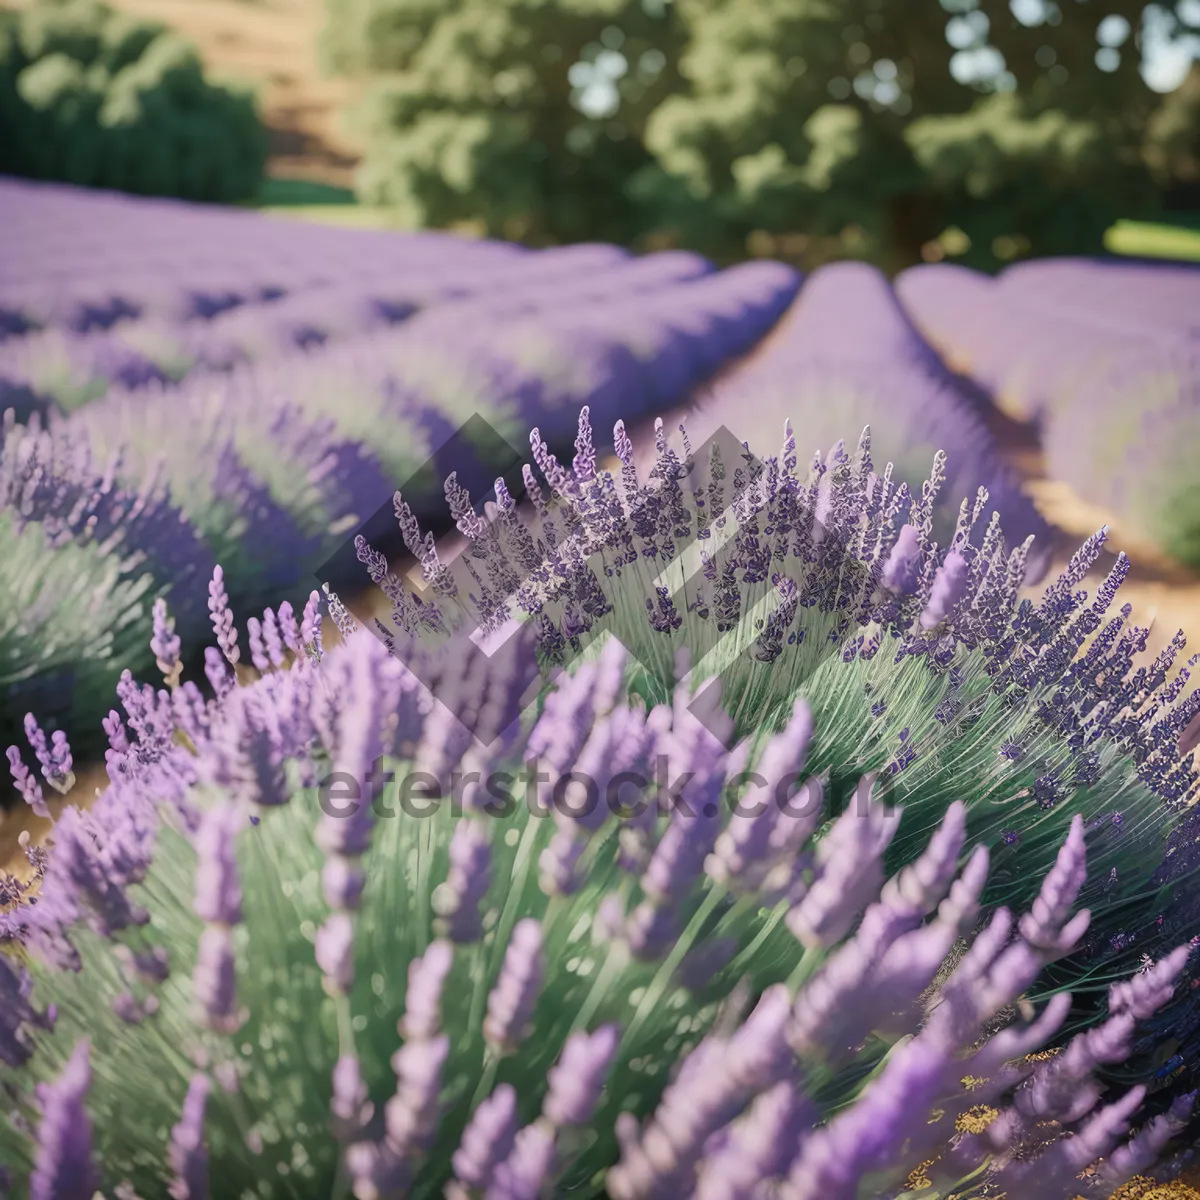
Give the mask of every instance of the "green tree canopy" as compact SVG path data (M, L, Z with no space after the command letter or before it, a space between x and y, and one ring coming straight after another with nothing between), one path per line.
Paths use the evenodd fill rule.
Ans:
M266 137L250 96L209 83L192 45L160 25L117 13L92 0L41 0L17 12L0 12L0 172L134 192L210 201L235 201L250 197L258 187L266 157Z
M1142 80L1139 44L1147 4L1136 0L784 0L329 0L329 66L373 80L362 115L370 146L359 185L367 199L399 206L426 224L478 218L491 233L549 242L593 238L680 242L725 258L757 246L810 260L850 250L897 268L930 253L943 231L954 230L960 260L988 267L1020 254L1094 251L1113 218L1149 215L1173 172L1191 161L1200 114L1194 95L1161 97ZM1184 33L1181 17L1156 6L1150 16Z

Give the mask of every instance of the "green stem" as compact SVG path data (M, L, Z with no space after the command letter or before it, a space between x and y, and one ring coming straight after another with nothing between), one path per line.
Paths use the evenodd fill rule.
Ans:
M786 984L793 998L797 995L802 987L822 963L827 955L825 949L820 947L808 947L804 951L796 967L788 978Z
M781 901L772 912L753 939L730 962L725 968L725 972L737 972L752 960L789 910L789 906L786 901ZM736 908L729 913L731 918Z
M501 1056L489 1048L485 1053L480 1078L467 1110L468 1114L473 1113L478 1104L490 1093L496 1077Z
M471 1038L480 1027L487 992L486 983L488 977L486 973L487 952L482 942L475 944L471 966L472 994L467 1031Z
M429 945L432 920L431 899L429 882L431 865L433 834L431 818L422 822L418 837L417 889L416 897L418 918L416 924L416 956L422 956Z
M622 1050L631 1045L634 1037L660 1000L676 970L696 939L702 927L727 892L723 886L713 885L681 936L647 988L622 1039Z
M539 831L537 820L531 816L524 829L513 865L512 876L512 885L509 890L496 929L490 975L494 975L499 964L497 957L504 954L520 909L534 847Z
M603 965L569 1029L569 1034L585 1029L616 980L627 965L629 956L627 944L622 940L615 940L610 947Z

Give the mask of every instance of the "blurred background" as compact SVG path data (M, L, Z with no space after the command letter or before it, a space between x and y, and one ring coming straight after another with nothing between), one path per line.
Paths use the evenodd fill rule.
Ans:
M809 269L833 258L864 258L892 272L922 261L951 261L990 271L1027 256L1102 252L1200 256L1200 0L1159 5L1117 0L597 0L123 0L10 0L0 31L0 169L11 174L204 200L248 203L353 225L453 228L540 246L600 240L642 250L684 246L724 262L771 256ZM187 163L166 161L185 144Z

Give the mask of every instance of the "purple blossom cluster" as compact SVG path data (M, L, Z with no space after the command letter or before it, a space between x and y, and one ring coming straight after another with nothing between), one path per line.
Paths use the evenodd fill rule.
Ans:
M0 724L9 736L34 706L43 717L79 730L95 723L107 707L115 681L129 661L139 667L147 662L145 635L154 598L169 600L181 628L196 634L201 613L197 588L212 569L211 553L185 521L161 482L151 473L118 479L118 460L98 460L84 441L49 432L36 420L20 426L9 411L0 427L0 543L5 561L0 620Z
M1110 1095L1101 1072L1131 1054L1136 1028L1169 1004L1191 956L1184 945L1109 992L1105 1017L1050 1056L1035 1053L1064 1028L1071 998L1058 993L1038 1013L1007 1017L1044 968L1077 950L1091 916L1077 905L1087 877L1084 819L1078 816L1021 918L983 902L991 856L982 846L967 855L966 806L952 804L917 856L896 871L884 864L901 818L863 781L864 808L792 831L758 817L720 832L675 809L643 829L649 858L604 854L604 828L584 828L592 885L614 902L640 894L670 916L674 934L648 949L636 906L582 940L567 931L597 910L595 893L568 898L527 872L531 859L470 808L452 832L474 827L495 875L476 900L495 904L502 936L396 926L385 876L396 849L426 832L312 816L298 795L279 804L227 772L231 754L258 760L256 712L271 715L270 757L301 766L322 760L377 781L371 765L412 744L418 763L445 740L414 677L363 632L321 659L303 655L219 700L179 706L168 691L125 692L124 770L87 814L70 807L57 824L37 903L10 912L6 927L38 964L36 979L0 966L14 1084L35 1077L1 1139L32 1200L61 1200L100 1188L202 1200L276 1177L291 1148L263 1130L290 1131L284 1078L315 1011L303 972L238 952L237 928L289 944L286 921L326 908L308 952L336 1012L337 1036L308 1040L329 1081L299 1099L311 1114L328 1102L328 1134L313 1125L290 1187L325 1195L339 1171L359 1196L396 1196L443 1187L448 1197L534 1197L569 1188L613 1197L736 1196L892 1196L919 1167L941 1197L972 1176L1025 1196L1101 1196L1155 1163L1187 1123L1190 1096L1130 1132L1146 1088ZM702 781L731 774L746 761L690 716L685 701L646 713L619 689L623 657L612 650L560 683L526 744L557 748L556 773L577 767L608 724L640 723ZM671 982L715 916L740 947L742 983L715 1022L705 1005L714 982ZM814 715L803 702L756 760L767 772L803 768ZM277 860L277 844L325 866L312 900L286 904L297 877ZM384 962L358 949L361 936L405 963L393 1004ZM90 988L92 1007L38 1011L31 995L69 995ZM129 1031L117 1062L98 1003L117 985L110 1019ZM157 1087L165 1086L179 1115L165 1130ZM517 840L532 849L541 826L529 820ZM190 960L190 988L164 986ZM167 1021L179 1034L168 1058L161 1035ZM91 977L106 956L118 982ZM142 909L132 895L142 882L155 907ZM203 779L225 783L206 799Z
M745 630L780 671L791 648L853 615L814 675L790 680L782 718L764 701L747 729L729 673L713 686L725 699L696 709L698 642L678 657L673 695L646 702L634 658L613 638L548 682L542 702L509 725L509 694L549 634L533 621L466 670L432 639L399 660L330 594L266 611L236 637L222 571L209 586L211 699L179 675L177 637L160 607L152 643L169 685L158 690L124 675L108 720L110 785L87 811L68 804L35 862L38 894L11 888L0 934L30 965L0 971L13 1114L0 1130L0 1151L29 1200L65 1200L84 1189L207 1200L268 1184L269 1194L515 1198L522 1196L892 1198L919 1176L943 1200L968 1183L1043 1200L1103 1197L1168 1154L1189 1120L1192 1097L1174 1087L1138 1121L1157 1081L1140 1048L1148 1034L1176 1036L1188 1007L1195 930L1136 918L1178 820L1174 805L1195 781L1177 748L1196 715L1162 658L1151 673L1121 663L1134 644L1111 622L1077 672L1072 640L1098 630L1123 574L1117 569L1090 607L1075 588L1104 541L1094 538L1036 603L1017 600L1025 550L1004 553L997 521L976 543L968 506L947 552L928 540L935 485L914 498L870 466L869 444L798 479L793 448L743 478L728 510L707 472L659 436L656 469L643 485L619 431L629 497L598 464L586 412L569 470L533 435L544 510L527 518L497 494L508 544L558 577L569 542L670 564L698 494L735 522L724 579L745 587L755 572L754 510L766 509L797 575L790 618ZM1103 753L1096 777L1043 808L1021 804L1018 774L988 795L984 776L1077 738ZM867 768L859 725L881 701L918 749L902 774ZM669 764L678 786L643 775L622 811L576 811L574 788L636 772L654 758ZM398 819L390 786L412 776L461 783L457 804ZM398 498L397 511L448 621L456 578ZM446 493L484 582L504 564L454 480ZM505 820L491 812L481 775L536 766L534 790ZM49 784L71 772L69 748L30 719L26 738ZM799 802L745 809L724 802L749 769ZM941 745L923 737L923 707L976 709L973 722L926 716ZM321 780L352 780L356 802L331 809ZM1140 972L1109 948L1114 928L1136 939ZM322 610L336 621L344 644L323 651ZM495 710L498 737L472 738L483 709ZM648 629L669 640L686 632L650 611ZM855 562L865 568L873 609L859 610ZM989 814L1029 835L1016 853ZM1097 820L1120 796L1125 833ZM597 558L573 559L577 585ZM1101 885L1117 863L1123 889Z

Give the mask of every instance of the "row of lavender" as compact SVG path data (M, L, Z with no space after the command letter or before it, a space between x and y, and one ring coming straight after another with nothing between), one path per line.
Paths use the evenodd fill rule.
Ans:
M637 259L612 246L580 246L539 253L433 235L368 235L273 223L258 216L7 183L0 190L8 254L0 304L10 334L0 345L0 404L11 410L3 434L4 533L12 571L4 609L9 625L0 677L9 723L31 707L62 721L95 725L119 670L144 666L150 604L165 593L185 634L203 618L202 580L219 560L235 602L262 607L311 582L311 573L474 415L481 413L498 438L453 441L453 464L471 484L492 478L497 443L521 448L535 423L552 442L573 436L578 411L648 413L683 402L690 389L759 341L791 300L800 281L790 269L766 262L719 273L696 255L664 254ZM410 497L420 513L441 501L440 486ZM114 246L128 250L123 268L114 260Z
M1200 564L1200 496L1193 481L1195 457L1200 450L1200 271L1184 267L1049 259L1011 268L996 280L953 266L922 266L899 277L896 290L923 333L955 364L978 380L1011 416L1039 426L1050 476L1065 481L1080 495L1106 508L1131 531L1187 564Z
M762 457L778 452L786 418L796 420L801 453L828 448L870 426L876 461L894 464L894 478L918 491L938 453L944 454L946 497L974 496L980 486L988 491L983 515L997 513L1014 545L1033 534L1037 540L1028 566L1035 581L1045 569L1049 530L1005 463L981 415L981 399L965 388L914 328L882 273L864 264L845 262L818 270L768 344L750 363L711 389L689 421L689 433L704 438L724 421ZM952 532L956 509L945 503L938 512L934 530L944 543Z

